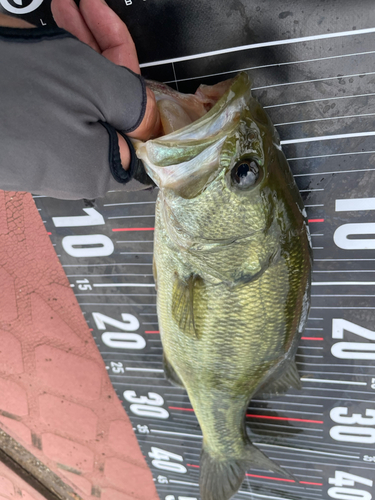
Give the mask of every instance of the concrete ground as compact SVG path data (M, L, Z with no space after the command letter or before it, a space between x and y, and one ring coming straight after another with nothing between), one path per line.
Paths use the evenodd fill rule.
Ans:
M30 472L22 477L17 471L17 463L13 468L0 457L0 500L21 498L25 500L41 500L48 496L37 492L38 488L32 485L31 477L38 474L38 461L46 467L39 470L46 487L53 492L54 473L63 481L62 488L66 487L66 498L61 494L52 498L119 500L157 500L158 496L150 473L132 430L132 426L111 385L102 360L30 195L0 191L0 429L6 433L0 441L0 451L5 450L6 457L10 454ZM10 452L8 435L16 441ZM37 461L26 458L27 453L32 454Z

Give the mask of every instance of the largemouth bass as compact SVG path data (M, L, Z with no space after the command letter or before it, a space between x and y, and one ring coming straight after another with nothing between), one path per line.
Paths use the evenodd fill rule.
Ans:
M300 389L300 382L294 359L298 343L308 315L309 305L311 259L306 214L297 188L280 146L278 135L265 111L251 94L251 83L246 73L240 73L236 78L213 87L201 87L197 102L190 107L185 97L175 107L176 92L153 86L162 107L168 108L163 118L168 134L145 143L136 143L137 156L143 161L147 172L160 189L157 201L154 246L154 272L157 289L157 309L164 354L165 375L171 382L186 389L203 434L203 442L200 465L200 486L202 500L228 500L240 487L248 468L255 466L291 476L252 444L245 430L245 414L250 400L257 393L281 393L291 386ZM178 117L175 131L173 127L174 116Z

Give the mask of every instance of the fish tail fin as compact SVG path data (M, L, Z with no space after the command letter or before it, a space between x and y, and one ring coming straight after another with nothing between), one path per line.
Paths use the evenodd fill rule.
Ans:
M200 490L202 500L229 500L239 489L246 475L246 471L254 466L270 470L278 474L298 482L291 474L280 467L249 442L245 446L241 458L221 460L210 455L203 445L200 463Z

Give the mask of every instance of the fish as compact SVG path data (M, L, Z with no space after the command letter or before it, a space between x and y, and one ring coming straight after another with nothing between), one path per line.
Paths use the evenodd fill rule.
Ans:
M135 149L147 172L159 189L156 205L154 243L154 276L157 289L157 311L161 336L165 377L174 385L185 388L202 431L203 441L200 459L200 490L202 500L228 500L238 491L250 467L266 469L289 478L294 477L252 444L245 425L246 410L253 396L263 394L282 394L291 387L301 389L301 384L295 361L295 354L309 313L311 272L311 244L304 205L282 149L277 131L261 105L251 94L251 81L247 73L243 72L232 79L213 86L201 86L195 95L185 96L161 84L149 83L155 93L162 118L165 135L145 142L135 141Z

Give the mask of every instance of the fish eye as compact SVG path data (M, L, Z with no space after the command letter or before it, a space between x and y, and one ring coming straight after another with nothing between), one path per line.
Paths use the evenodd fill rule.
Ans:
M246 189L252 186L254 186L258 179L260 174L260 169L258 163L253 159L246 159L238 161L231 171L231 176L232 182L237 188L242 189Z

